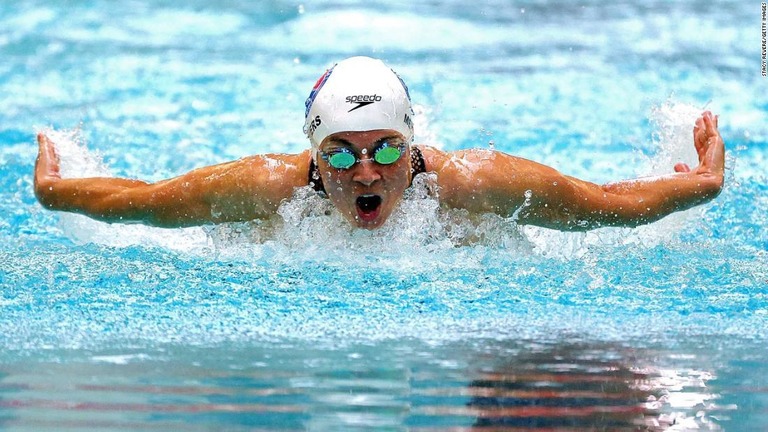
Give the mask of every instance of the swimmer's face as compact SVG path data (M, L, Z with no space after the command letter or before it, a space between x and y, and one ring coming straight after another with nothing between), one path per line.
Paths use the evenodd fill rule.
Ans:
M402 134L392 130L374 130L359 132L341 132L330 135L320 145L316 163L329 198L345 218L358 228L373 229L378 228L385 222L402 198L405 191L410 184L410 147L406 144L400 158L390 164L377 163L373 159L375 151L386 145L396 145L404 143ZM330 165L328 157L340 152L353 155L359 161L345 169L337 169Z

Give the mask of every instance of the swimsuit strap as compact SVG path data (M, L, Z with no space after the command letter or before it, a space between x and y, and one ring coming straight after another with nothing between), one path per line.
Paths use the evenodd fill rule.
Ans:
M426 172L426 164L421 150L415 146L411 146L411 168L412 178L421 173ZM315 163L312 159L310 163L308 179L308 183L315 191L325 193L325 191L321 176L320 176Z
M323 183L314 160L310 160L308 183L315 191L325 194L325 191Z
M422 152L419 147L415 146L411 146L411 171L412 175L411 179L417 175L426 172L426 166L424 158Z

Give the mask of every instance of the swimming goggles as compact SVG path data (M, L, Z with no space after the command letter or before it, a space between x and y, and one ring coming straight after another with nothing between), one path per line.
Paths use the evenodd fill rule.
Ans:
M389 165L398 161L405 151L405 143L399 140L393 142L389 140L384 140L373 152L373 161L381 165ZM320 152L323 159L333 168L343 170L351 168L356 163L362 161L352 150L342 147L328 152Z

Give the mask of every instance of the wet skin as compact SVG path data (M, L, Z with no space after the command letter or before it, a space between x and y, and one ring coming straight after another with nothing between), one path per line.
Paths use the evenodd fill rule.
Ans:
M367 229L374 229L383 225L402 198L405 191L410 184L410 147L394 164L384 165L373 162L373 152L386 140L404 138L398 132L391 130L374 130L361 132L341 132L328 136L319 147L320 153L347 147L361 160L348 169L334 169L321 156L317 157L317 166L329 198L342 215L356 227Z

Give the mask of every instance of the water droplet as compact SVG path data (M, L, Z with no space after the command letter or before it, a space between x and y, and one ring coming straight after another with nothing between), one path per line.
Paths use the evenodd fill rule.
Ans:
M305 6L303 4L299 4L297 9L299 14L304 14L305 12Z
M361 153L362 155L366 155L367 153L367 149L363 148L365 149L362 149Z

